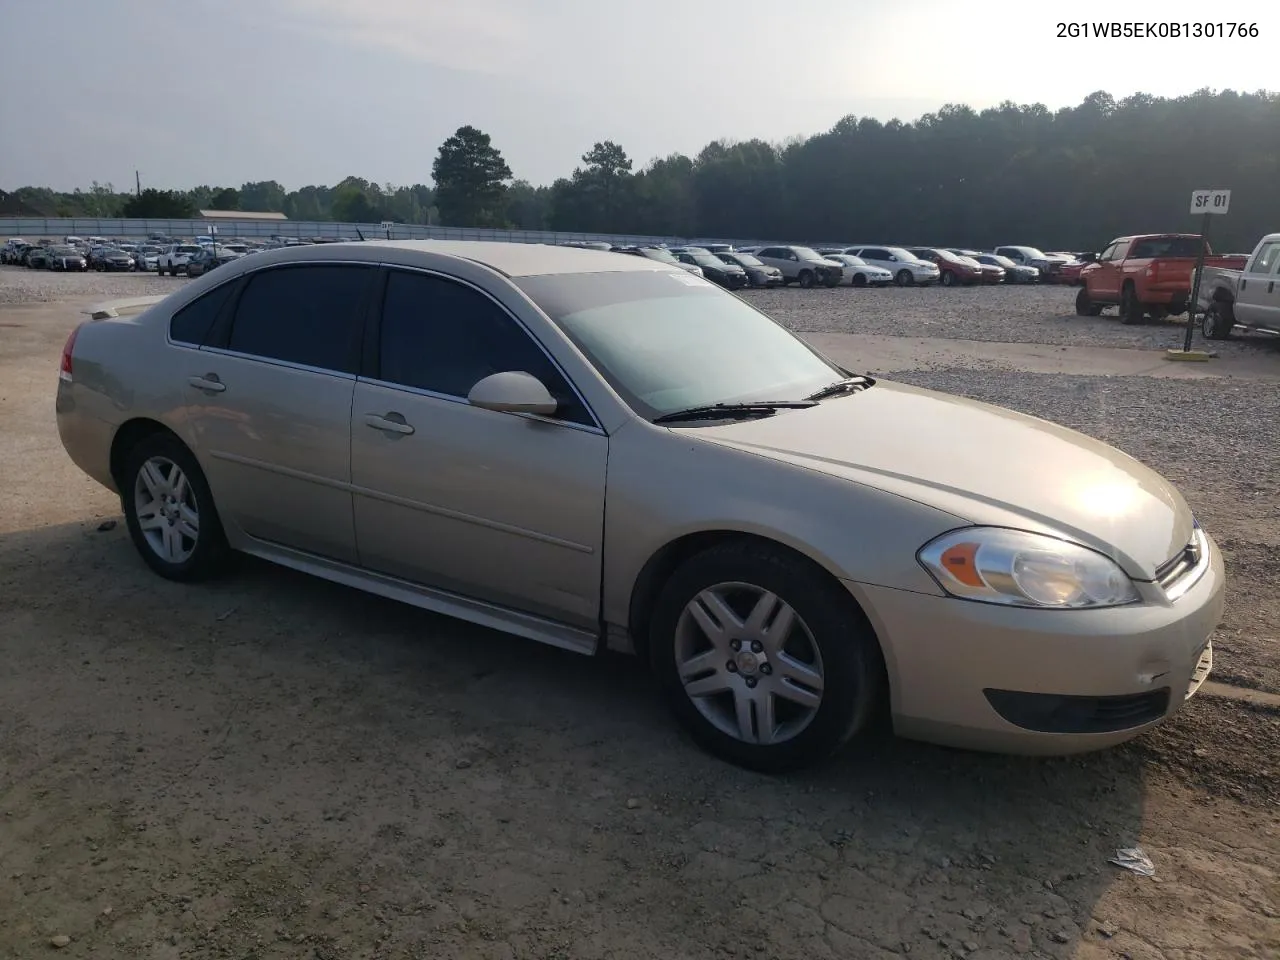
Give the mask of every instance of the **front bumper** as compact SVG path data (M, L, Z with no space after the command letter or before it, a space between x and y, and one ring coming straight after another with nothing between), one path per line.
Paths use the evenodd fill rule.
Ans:
M1148 601L1108 610L1045 610L1010 608L845 581L876 629L888 668L894 729L902 736L966 748L1025 754L1065 754L1100 749L1120 743L1172 716L1207 676L1213 658L1208 640L1222 617L1225 577L1220 552L1210 540L1210 564L1198 582L1174 603L1167 602L1156 585L1140 585Z

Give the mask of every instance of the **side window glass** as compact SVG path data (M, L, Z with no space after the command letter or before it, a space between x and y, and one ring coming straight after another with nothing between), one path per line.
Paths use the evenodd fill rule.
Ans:
M1113 244L1109 246L1102 252L1098 258L1098 262L1105 262L1112 259L1117 244Z
M1127 240L1126 242L1117 243L1112 252L1111 260L1125 260L1132 242Z
M222 284L177 311L170 320L170 338L174 341L197 346L202 344L237 285L235 280Z
M1263 246L1259 251L1257 256L1249 267L1248 272L1252 274L1268 275L1280 260L1280 243L1272 242Z
M266 270L251 277L238 303L227 346L235 352L346 373L355 373L364 311L374 270L370 267L329 264L310 264Z
M520 371L535 375L560 403L555 418L582 424L594 424L590 415L553 362L523 328L489 297L464 284L429 274L395 271L389 274L383 303L379 350L379 380L417 388L452 397L465 398L476 383L495 372Z

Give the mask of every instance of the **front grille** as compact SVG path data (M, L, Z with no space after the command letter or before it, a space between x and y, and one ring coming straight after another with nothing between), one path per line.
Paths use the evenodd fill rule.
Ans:
M1181 596L1193 586L1208 566L1208 542L1201 530L1197 527L1191 541L1177 554L1156 570L1155 579L1171 600Z

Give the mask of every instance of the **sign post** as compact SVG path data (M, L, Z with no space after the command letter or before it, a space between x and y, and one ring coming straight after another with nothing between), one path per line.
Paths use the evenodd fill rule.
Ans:
M380 225L384 229L387 241L391 239L391 232L394 225L394 221L382 221Z
M1199 295L1208 241L1210 218L1214 215L1225 215L1229 209L1231 190L1196 190L1192 192L1190 213L1201 215L1201 240L1188 307L1188 320L1182 354L1190 354L1195 326Z

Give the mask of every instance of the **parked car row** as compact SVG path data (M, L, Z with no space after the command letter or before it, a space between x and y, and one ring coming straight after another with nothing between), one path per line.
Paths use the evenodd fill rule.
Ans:
M35 242L13 237L0 246L0 263L52 270L145 271L176 276L183 274L194 276L230 259L280 247L344 241L349 238L325 238L305 239L281 237L248 240L230 239L225 241L213 236L198 236L184 240L153 233L145 240L118 238L68 236L59 241L44 239ZM187 269L193 260L198 261L194 271Z
M674 247L662 245L618 247L603 241L567 241L561 245L623 253L676 262L726 288L786 286L795 283L802 287L850 285L860 286L956 285L1051 282L1076 283L1086 260L1069 253L1046 253L1029 246L1000 246L989 252L964 248L908 247L893 245L850 245L816 248L800 245L756 246L737 247L721 243Z

